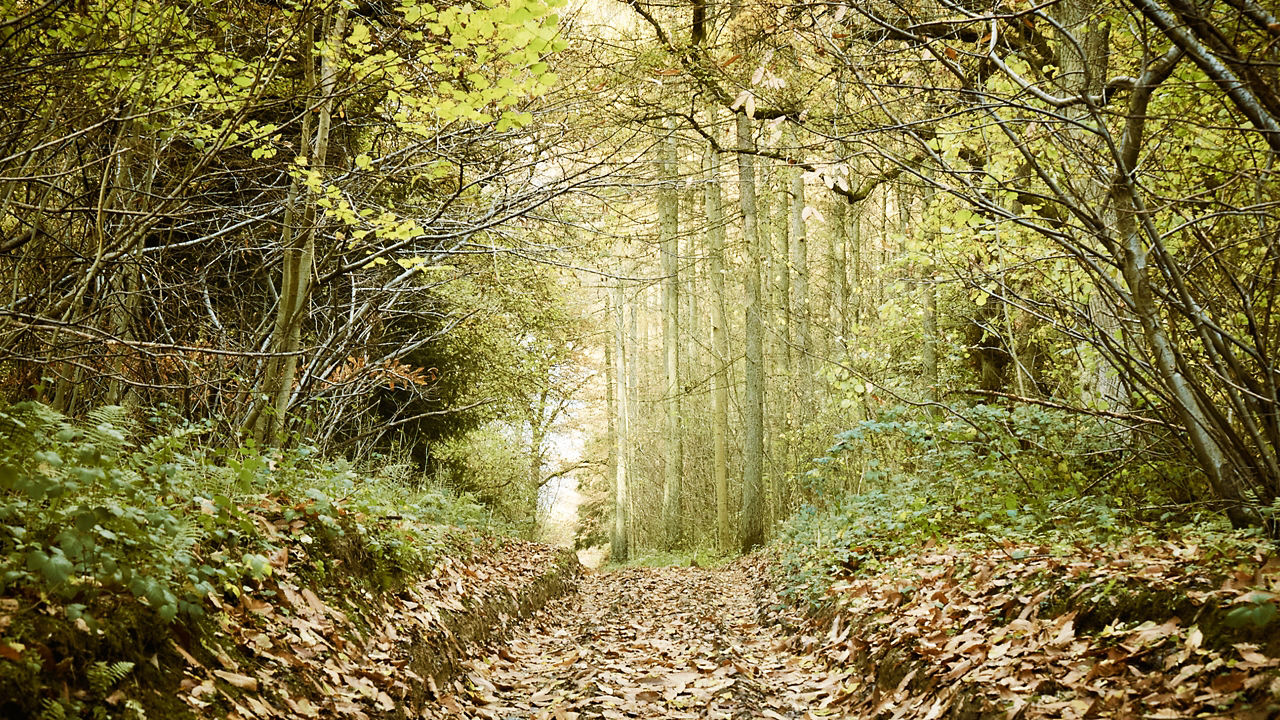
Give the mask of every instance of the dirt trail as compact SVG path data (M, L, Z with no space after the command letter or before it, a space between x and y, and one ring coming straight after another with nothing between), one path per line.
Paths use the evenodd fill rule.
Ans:
M752 594L753 582L742 569L657 568L628 570L584 576L579 592L554 602L514 634L510 642L490 658L474 661L466 678L469 688L441 699L440 716L507 720L623 718L796 718L840 716L832 706L845 677L816 666L812 658L789 653L778 630L758 624Z

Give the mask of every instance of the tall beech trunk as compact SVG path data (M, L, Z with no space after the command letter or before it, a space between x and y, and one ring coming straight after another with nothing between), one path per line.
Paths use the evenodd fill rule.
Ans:
M658 192L659 230L662 274L662 321L664 372L663 401L665 419L664 432L664 464L662 510L663 544L668 550L680 546L682 522L681 506L682 502L683 452L682 440L679 335L679 291L680 283L678 221L678 174L674 130L669 126L667 136L660 145L662 184Z
M762 544L764 539L763 463L764 399L762 297L761 278L762 248L757 223L753 153L755 148L751 119L744 114L738 114L736 120L738 156L740 207L743 216L742 231L748 250L746 269L746 328L744 410L744 474L741 546L745 552Z
M719 549L727 551L732 544L728 505L728 455L727 448L729 391L728 372L729 354L725 284L725 261L724 254L725 238L720 181L720 160L717 151L709 150L707 154L708 178L705 188L705 216L709 249L711 297L712 352L714 367L711 379L712 395L713 474L716 506L716 533Z
M611 537L611 558L616 562L625 562L629 556L629 527L630 503L628 483L629 459L629 414L627 352L627 335L625 327L625 293L623 283L620 278L614 285L611 311L613 322L612 353L609 359L611 383L609 389L613 431L613 453L612 477L614 501L613 523Z

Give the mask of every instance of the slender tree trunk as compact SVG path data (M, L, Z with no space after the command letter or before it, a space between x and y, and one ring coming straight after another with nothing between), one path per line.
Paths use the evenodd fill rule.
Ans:
M615 478L619 460L616 451L619 446L617 439L618 429L617 378L615 371L614 348L617 333L612 332L612 324L614 320L613 294L612 289L607 289L605 295L605 315L611 324L611 332L603 347L606 391L606 439L607 443L605 476L608 482L612 484ZM610 493L614 492L611 484Z
M1213 425L1199 398L1179 367L1175 350L1165 331L1155 304L1149 276L1148 256L1134 217L1136 213L1130 191L1124 187L1114 189L1111 195L1117 207L1121 238L1124 243L1123 276L1132 297L1133 304L1159 372L1170 391L1176 408L1187 430L1192 449L1216 494L1230 504L1225 510L1236 527L1248 527L1254 520L1244 508L1245 498L1238 473L1211 430Z
M1057 17L1063 27L1074 36L1076 43L1063 38L1058 45L1062 72L1059 81L1067 95L1089 94L1098 96L1102 91L1108 70L1109 27L1103 22L1090 21L1097 4L1086 0L1066 0L1055 8ZM1089 360L1081 370L1082 395L1087 405L1119 412L1127 412L1127 391L1117 368L1107 360L1106 355L1087 345L1080 349L1080 356ZM1095 291L1088 300L1087 315L1094 334L1106 336L1117 343L1123 343L1120 318L1101 291ZM1106 222L1113 227L1117 224L1114 207L1109 205L1105 189L1092 173L1085 173L1078 190L1092 207L1105 208ZM1068 133L1071 141L1099 151L1100 140L1082 128L1073 128ZM1091 121L1088 106L1080 105L1068 111L1073 120L1086 124Z
M135 325L141 306L141 274L142 258L140 253L144 240L144 230L126 223L115 223L114 236L125 241L125 252L117 261L122 268L112 279L113 292L112 327L113 335L125 342L115 368L121 379L111 381L107 402L134 408L140 401L137 391L123 380L128 374L137 374L139 368L130 366L130 361L139 362L142 357L127 348L128 342L135 339ZM102 199L103 205L125 207L134 210L142 209L150 196L155 172L153 163L139 178L140 171L133 162L141 150L137 139L132 132L132 122L121 122L117 150L120 154L117 159L113 190L107 190Z
M788 467L788 446L791 441L794 376L794 358L791 303L791 277L789 262L791 199L788 166L783 161L762 160L757 201L761 252L768 307L765 316L765 334L764 373L767 387L765 393L765 420L770 440L767 445L765 491L767 500L766 525L771 526L778 510L778 489Z
M610 365L610 376L614 379L609 388L614 431L612 452L614 459L612 479L614 494L614 511L611 538L611 558L616 562L625 562L629 556L629 496L628 487L629 455L628 433L629 428L628 375L625 359L627 354L627 336L624 325L625 305L625 293L623 283L619 278L613 290L613 337L611 343L614 349L612 356L606 360Z
M938 357L937 350L938 342L937 319L937 299L936 286L931 278L925 278L921 284L921 292L923 296L923 338L921 358L923 379L925 384L925 398L927 402L934 403L938 402ZM930 413L934 412L935 408L930 408Z
M786 446L788 450L780 459L782 470L774 480L774 504L780 517L785 515L789 491L788 480L795 471L795 453L788 451L796 442L799 428L803 427L811 404L812 381L811 360L809 354L812 350L809 321L809 287L807 231L804 213L806 205L803 173L797 169L791 172L789 192L789 228L786 252L786 270L789 277L788 326L794 325L795 332L788 331L788 383L791 391L786 401L785 414L788 439Z
M848 219L849 265L849 292L847 301L849 305L842 328L842 332L847 338L853 329L852 324L860 323L862 318L865 276L863 265L861 205L851 206L847 208Z
M728 506L728 464L727 455L729 387L728 377L729 350L725 290L725 264L724 251L725 239L720 182L720 165L719 154L709 149L707 156L709 177L705 189L705 212L710 253L710 280L712 296L712 345L714 369L712 376L713 471L716 505L717 546L726 552L732 545Z
M626 399L624 411L625 422L626 466L621 480L628 490L625 508L626 539L629 552L637 546L637 531L635 519L634 502L637 474L635 470L638 464L637 439L634 430L638 425L641 374L639 321L637 314L639 305L638 298L626 303L623 286L620 281L617 287L619 312L627 311L626 350L624 359Z
M850 217L849 206L842 196L836 196L833 205L833 229L830 246L832 302L830 321L837 335L838 351L846 351L848 347L849 315L848 248Z
M311 272L315 254L316 193L295 179L290 188L281 245L284 249L281 293L270 348L281 355L268 363L263 381L263 393L270 401L269 409L264 410L260 402L254 418L255 435L260 443L275 444L281 441L298 366L302 327L306 317L311 289ZM303 33L304 70L308 87L318 90L320 98L313 150L311 143L311 111L304 114L299 156L307 158L306 172L319 172L323 181L327 156L337 77L336 56L345 34L346 8L338 7L331 21L317 83L310 31ZM300 220L295 208L300 194L305 196Z
M674 131L669 127L667 136L661 144L661 164L663 172L663 182L658 194L662 280L662 315L664 374L663 402L665 413L664 443L665 453L662 512L663 544L668 550L680 546L683 457L680 405L681 395L679 347L679 297L680 275L679 266L677 164Z
M748 259L746 271L746 370L744 400L745 431L744 464L744 483L741 546L745 552L762 544L764 539L763 474L764 382L762 350L763 330L761 312L761 270L762 248L757 226L754 167L753 159L754 141L751 118L739 113L737 119L738 160L741 210L743 217L743 235L748 248Z
M1232 461L1221 439L1222 427L1215 422L1212 400L1197 390L1184 374L1174 342L1170 339L1155 300L1156 292L1151 283L1149 256L1143 234L1157 248L1159 241L1158 231L1140 219L1141 208L1135 195L1132 177L1143 145L1149 101L1155 89L1171 72L1179 57L1176 51L1171 51L1140 76L1130 97L1125 129L1109 194L1115 217L1115 237L1124 283L1129 295L1128 304L1140 322L1147 345L1159 375L1169 392L1171 401L1186 429L1191 447L1215 494L1227 503L1226 512L1234 526L1243 527L1253 524L1257 518L1249 506L1249 498L1243 486L1242 464Z
M779 360L782 365L782 385L789 385L794 373L792 275L789 263L792 226L791 219L794 209L794 198L787 178L788 172L785 165L780 164L775 170L779 202L773 215L774 240L772 248L762 247L762 252L768 252L766 261L772 270L771 291L775 299L774 304L775 341L779 346ZM785 412L789 405L785 400L779 404L778 412ZM765 186L765 192L769 191L771 187Z
M802 396L806 395L810 381L810 362L808 353L812 351L809 318L809 286L807 230L803 212L806 206L804 182L802 173L797 170L791 180L791 199L789 255L789 269L792 276L790 306L791 318L796 327L795 339L797 363L796 368L803 380L798 384Z

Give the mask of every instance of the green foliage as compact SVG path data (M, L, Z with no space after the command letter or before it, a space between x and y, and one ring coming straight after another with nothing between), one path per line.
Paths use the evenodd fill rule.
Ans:
M248 444L222 449L202 442L211 432L209 425L174 422L162 408L142 424L119 407L99 408L77 422L37 402L0 406L0 592L7 604L1 641L23 650L21 662L0 661L0 696L20 688L30 696L17 706L46 717L108 717L144 717L141 704L119 696L132 670L147 676L146 656L130 649L167 641L170 622L183 620L189 631L199 632L211 598L237 603L244 592L270 592L272 575L286 570L320 587L343 588L366 596L399 589L429 571L442 555L460 552L473 533L453 530L460 525L476 528L489 524L486 511L467 497L411 484L407 465L362 468L324 457L313 447L263 452ZM81 695L38 703L60 686L35 646L69 658L83 686ZM109 694L122 702L103 704Z
M98 661L89 666L86 673L91 691L103 696L130 674L135 666L134 662L126 661L118 661L114 663L109 663L105 661Z
M1280 615L1277 606L1280 596L1267 592L1255 591L1244 596L1235 608L1228 612L1224 619L1225 624L1232 628L1263 628L1275 622Z
M195 562L195 546L211 532L192 521L191 496L175 492L171 480L179 473L171 445L151 443L141 452L131 452L133 428L119 408L104 408L90 414L86 422L76 425L41 404L24 403L0 409L0 423L8 440L0 460L0 591L10 592L15 586L34 586L50 596L68 601L67 614L92 624L94 619L82 614L87 601L100 593L126 590L149 604L163 620L171 620L181 612L199 612L199 601L226 573ZM214 516L227 525L233 520L228 501Z
M1177 464L1139 464L1108 444L1108 428L1092 418L1032 406L1002 407L978 404L943 419L898 407L837 434L836 441L801 479L812 502L802 507L787 523L781 538L788 549L781 559L791 591L818 603L829 579L839 572L875 572L885 559L912 552L931 542L956 542L986 545L1008 542L1102 542L1132 530L1147 517L1137 506L1163 504L1171 483L1164 475L1179 473Z
M436 490L414 490L390 478L362 480L347 462L325 460L312 447L263 455L251 446L209 451L191 442L208 430L201 425L185 426L162 432L141 447L135 445L139 427L119 408L101 408L77 424L39 403L27 402L0 409L0 429L8 440L0 453L0 591L10 595L27 587L64 602L68 619L96 623L87 611L97 596L126 591L148 604L164 622L183 614L200 615L204 597L271 573L269 558L288 538L265 531L249 511L280 515L284 522L301 521L296 534L314 541L358 543L377 577L394 578L420 571L434 562L440 525L484 524L484 512L473 503Z
M1081 527L1115 529L1105 510L1087 511L1102 502L1114 508L1161 502L1191 481L1175 455L1158 464L1146 460L1139 454L1114 446L1117 427L1091 417L1027 405L1010 408L981 404L966 408L953 408L946 417L909 413L906 408L894 408L836 435L836 442L803 478L817 499L834 488L859 492L877 489L919 486L918 492L931 503L948 506L958 519L980 524L1006 521L1027 513L1056 523L1083 515Z
M100 660L88 665L84 670L89 686L89 695L78 693L76 697L46 698L41 701L38 720L63 720L69 718L90 718L94 720L106 720L110 718L120 718L124 720L144 720L147 716L145 709L137 700L131 698L107 700L109 696L133 671L137 664L130 661L109 662Z
M446 439L435 446L432 453L436 462L434 480L439 486L451 488L464 493L474 493L475 498L493 513L494 519L518 534L527 529L532 519L536 489L528 487L527 477L529 460L526 445L520 438L515 428L499 423L490 423L459 438Z

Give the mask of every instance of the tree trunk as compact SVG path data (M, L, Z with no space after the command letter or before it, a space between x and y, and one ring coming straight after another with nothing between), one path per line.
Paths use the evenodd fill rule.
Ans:
M812 406L813 373L810 354L812 350L809 321L809 287L807 231L804 213L806 205L803 173L798 168L791 173L789 193L790 211L786 268L789 278L788 325L795 324L795 333L788 333L788 376L791 392L785 407L788 436L787 449L795 444L799 428L803 427L809 410ZM779 516L784 516L789 502L789 479L797 469L795 453L787 452L782 459L782 472L775 478L774 501Z
M612 311L614 324L612 342L614 349L611 360L611 377L615 379L609 388L614 428L612 453L615 459L612 478L614 499L613 526L611 536L611 559L616 562L625 562L629 556L629 498L628 487L629 451L628 436L629 426L628 377L626 358L627 352L627 336L624 325L625 297L623 282L619 279L615 285Z
M1104 23L1090 20L1096 5L1086 0L1068 0L1057 7L1057 16L1064 29L1072 34L1076 42L1063 38L1059 45L1061 67L1060 82L1066 95L1097 95L1102 92L1108 70L1109 27ZM1128 392L1117 368L1108 358L1108 353L1098 351L1095 345L1111 342L1123 345L1122 325L1116 309L1099 288L1089 297L1086 320L1092 326L1090 330L1100 341L1081 347L1080 356L1088 360L1081 369L1082 398L1087 406L1126 413ZM1109 226L1116 227L1118 220L1114 208L1108 201L1104 185L1099 184L1094 174L1085 172L1077 190L1092 207L1104 208L1104 219ZM1098 138L1078 127L1069 131L1072 140L1100 151ZM1083 124L1090 120L1088 107L1083 104L1069 110L1071 118Z
M763 475L764 383L762 350L763 332L761 312L761 269L762 249L757 227L754 167L753 159L754 143L751 119L743 113L736 117L741 211L743 216L743 236L748 248L748 260L746 270L746 363L744 402L745 435L744 460L744 480L741 546L745 552L762 544L764 539Z
M123 342L115 369L119 377L110 383L107 402L133 408L141 402L138 391L124 379L131 374L137 375L139 368L130 366L131 362L141 362L141 355L129 349L128 343L135 339L135 323L141 308L141 250L144 243L145 229L127 222L115 224L111 231L116 239L124 238L125 251L117 261L122 268L112 279L112 333ZM128 208L135 211L143 209L151 196L156 167L154 163L147 163L147 171L142 171L136 167L135 158L152 156L143 153L133 132L133 122L121 122L116 150L119 154L115 165L114 190L106 192L101 200L104 209L109 206Z
M1151 283L1148 251L1143 239L1144 228L1154 246L1159 242L1159 234L1141 222L1139 202L1135 197L1132 177L1143 145L1149 101L1155 89L1171 72L1179 56L1172 50L1140 76L1130 97L1125 129L1109 194L1114 216L1114 245L1118 245L1120 265L1130 308L1139 321L1156 369L1187 432L1191 447L1215 494L1227 503L1226 512L1233 525L1244 528L1257 520L1249 506L1241 475L1241 464L1232 461L1215 431L1223 429L1214 420L1215 409L1205 393L1197 391L1183 373L1175 346L1166 331L1155 299L1156 293Z
M796 325L795 338L797 363L796 370L800 373L801 381L798 385L802 396L809 390L811 362L808 353L812 351L809 320L809 285L807 233L804 211L806 205L803 175L798 169L791 179L791 202L788 269L792 276L790 305L791 319ZM802 399L801 406L808 404Z
M268 362L262 382L262 393L270 404L265 409L260 401L253 419L254 435L261 444L277 444L283 440L284 422L289 408L299 361L302 328L307 312L311 289L311 270L315 255L316 192L295 178L290 188L281 241L283 252L281 289L270 347L278 356ZM308 86L320 92L313 150L311 135L311 112L304 113L299 155L307 159L306 172L319 173L323 182L327 156L337 76L335 52L340 47L345 33L346 9L339 7L335 12L326 41L328 49L321 59L320 77L317 83L311 42L312 32L305 32L302 37L305 76ZM296 209L298 195L304 195L301 219Z
M623 361L626 397L624 412L625 421L626 463L622 481L628 490L625 508L626 538L628 550L632 550L638 545L634 506L637 460L639 456L636 435L633 431L637 427L640 404L640 388L642 365L640 351L640 323L637 315L639 303L635 297L629 304L625 299L623 286L620 281L617 287L619 312L627 311L626 352Z
M718 547L723 551L728 551L732 544L728 508L728 469L727 453L729 393L728 376L729 351L725 289L725 266L724 251L725 239L720 182L720 155L712 149L707 152L709 177L705 189L705 214L710 255L710 280L712 295L712 346L714 369L711 379L712 383L713 472L716 506L716 524Z
M767 500L766 523L770 525L776 518L778 490L788 467L788 446L792 429L790 420L794 379L794 358L791 316L791 277L788 265L791 203L787 163L780 161L762 160L756 215L763 221L759 228L761 252L768 307L764 319L765 324L764 375L766 381L765 404L769 441L766 458L765 491Z
M663 544L668 550L680 546L683 456L680 402L682 393L679 362L679 266L677 164L674 132L669 126L667 135L661 145L662 184L658 193L662 278L662 317L664 372L663 404L665 412L664 441L665 454L662 510Z
M837 351L847 351L849 327L848 319L849 309L848 254L849 227L851 214L849 205L843 197L835 196L833 207L833 229L830 246L832 302L830 322L836 334Z
M850 205L846 210L848 214L849 270L849 289L847 301L850 306L842 326L842 333L847 337L853 332L853 325L861 321L864 293L865 275L863 267L862 229L861 206Z
M938 340L936 303L937 299L936 286L931 278L925 278L921 285L921 290L923 297L923 338L921 358L926 401L930 403L938 403L938 357L937 352ZM934 412L937 408L930 408L930 413Z

